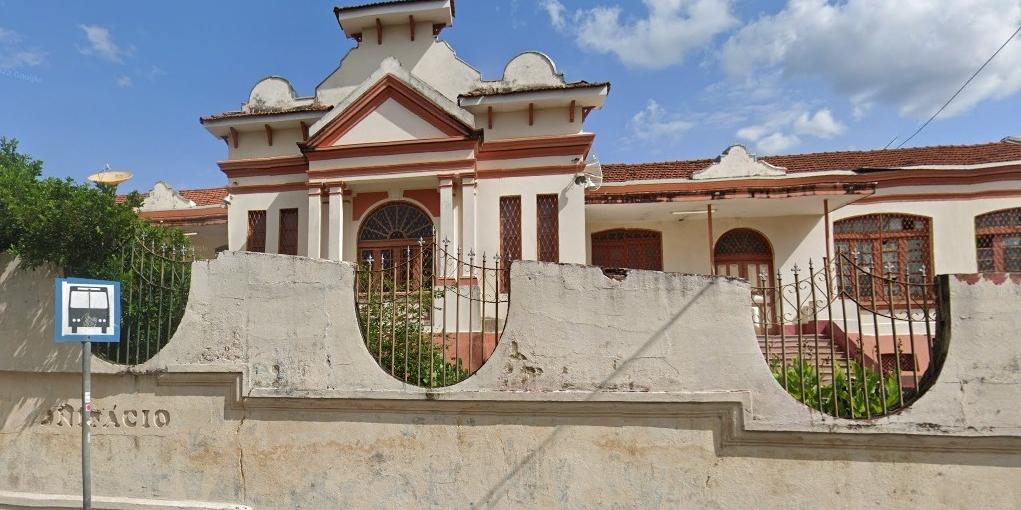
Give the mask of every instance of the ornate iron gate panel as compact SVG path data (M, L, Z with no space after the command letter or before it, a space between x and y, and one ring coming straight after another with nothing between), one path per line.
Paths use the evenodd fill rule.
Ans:
M755 300L753 315L762 351L776 379L794 398L819 411L844 418L867 419L883 416L904 408L919 397L934 382L941 366L945 346L937 344L942 323L934 286L924 266L917 268L917 274L899 273L901 265L889 264L885 273L872 273L873 267L860 264L855 254L839 253L834 262L825 261L821 268L816 268L810 261L806 272L795 265L791 280L785 280L782 271L775 275L759 274L759 285L753 288L753 295L764 296Z
M367 258L360 262L356 275L356 309L367 348L383 369L399 380L421 387L441 387L459 383L474 374L492 355L504 330L510 290L506 285L510 262L501 257L450 252L449 243L433 244L421 240L416 245L387 251L367 251Z

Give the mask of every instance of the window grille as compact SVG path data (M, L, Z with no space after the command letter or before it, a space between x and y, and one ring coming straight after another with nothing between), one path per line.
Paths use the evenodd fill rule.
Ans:
M537 257L539 261L550 262L559 262L559 223L558 219L559 213L558 195L554 194L537 195Z
M657 231L638 229L613 229L592 234L592 264L603 267L654 270L662 271L663 267L662 246L661 233Z
M265 252L266 246L266 210L252 210L248 212L248 227L246 249L250 252Z
M500 253L509 269L511 261L521 260L522 254L521 209L521 196L506 196L500 198ZM501 283L504 289L509 289L509 271L505 271L502 275L503 279Z
M285 255L298 255L298 209L293 208L291 209L281 209L279 214L280 218L279 233L279 242L278 253Z
M975 218L976 241L978 272L1021 272L1021 208L1013 208L980 215Z
M903 279L910 284L924 284L932 278L932 243L931 220L925 217L901 214L872 214L837 221L832 225L835 253L847 255L866 271L878 274L889 274ZM871 292L872 279L860 281L859 292L867 294ZM901 294L902 289L898 285L895 289L895 299L905 299ZM920 292L927 287L919 285L910 288L915 292ZM841 286L850 284L841 280ZM876 289L877 293L882 294L882 289ZM912 295L913 300L922 296Z
M433 234L433 223L431 218L418 207L406 202L392 202L377 209L368 216L363 223L359 235L359 241L379 241L407 239L412 240L431 238Z
M433 220L426 212L411 203L403 202L391 202L376 209L367 216L363 222L358 235L359 263L368 264L368 269L377 270L384 268L401 266L409 260L421 258L423 263L421 267L422 277L427 280L432 279L434 269L432 260ZM407 285L409 281L419 277L417 264L409 264L414 274L406 275L399 271L392 277L399 286Z

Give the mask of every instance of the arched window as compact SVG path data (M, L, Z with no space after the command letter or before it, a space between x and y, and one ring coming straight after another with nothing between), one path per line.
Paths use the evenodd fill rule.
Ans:
M390 202L377 208L366 216L361 225L358 236L358 244L359 262L364 264L371 260L373 270L401 264L410 252L413 257L418 255L420 239L428 255L432 244L433 230L433 221L425 211L408 202ZM427 262L424 266L432 265Z
M773 269L773 251L767 239L760 233L754 230L745 228L739 228L728 231L717 240L714 249L714 259L717 275L743 278L755 285L760 285L760 280L763 274L767 282L772 281Z
M883 274L890 272L899 276L908 274L908 282L919 283L928 281L932 274L932 237L931 218L904 214L888 214L882 213L859 216L836 221L833 225L833 239L836 252L855 256L858 264L874 273Z
M975 224L978 268L978 272L1021 272L1021 208L1013 208L979 215L975 219Z
M656 270L661 271L663 267L662 246L661 232L642 229L613 229L592 234L592 264L598 266L605 267Z

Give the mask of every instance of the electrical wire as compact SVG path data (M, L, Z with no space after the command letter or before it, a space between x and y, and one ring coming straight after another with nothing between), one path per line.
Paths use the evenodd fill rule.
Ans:
M928 126L937 116L945 110L953 100L957 98L960 94L987 66L1021 31L1020 25L1007 40L981 65L947 101L924 123L910 136L898 145L897 148L901 148Z

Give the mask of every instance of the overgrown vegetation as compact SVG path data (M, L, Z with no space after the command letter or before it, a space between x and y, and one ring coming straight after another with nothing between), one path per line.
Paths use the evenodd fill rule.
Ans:
M896 374L890 373L882 377L875 371L852 361L850 363L851 377L849 381L846 371L839 366L833 366L833 379L831 383L823 383L815 366L802 358L797 358L784 368L777 359L770 363L771 371L775 379L796 399L810 407L831 415L846 418L861 418L882 416L899 407L901 394Z
M0 138L0 252L8 252L19 257L21 266L30 269L51 265L61 270L64 276L116 280L122 282L122 333L120 346L96 346L94 352L117 362L133 364L146 360L168 341L182 316L189 286L191 245L181 230L163 228L140 220L136 210L143 203L139 193L131 193L121 201L117 200L115 187L77 183L71 179L42 178L43 163L19 152L17 140Z
M360 294L358 314L367 347L381 367L397 379L422 387L437 387L451 385L466 379L471 375L458 358L454 364L445 359L443 341L434 337L428 326L429 314L441 313L433 307L436 294L443 289L412 290L406 301L401 292L392 293L394 284L393 279L378 272L361 270L359 285ZM368 292L370 274L372 279L372 291Z

